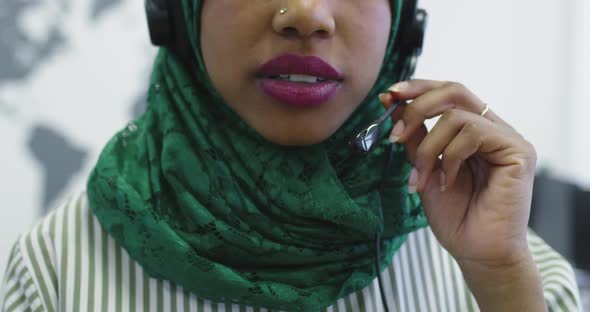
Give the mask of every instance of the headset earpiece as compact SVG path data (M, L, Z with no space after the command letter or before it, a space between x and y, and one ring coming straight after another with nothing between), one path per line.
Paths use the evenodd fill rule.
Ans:
M183 62L189 66L196 66L196 61L193 55L192 48L184 23L184 17L181 4L181 0L145 0L145 7L150 37L153 45L167 47L180 57ZM416 8L418 0L404 0L399 30L395 43L395 49L400 49L401 59L404 63L400 69L400 75L399 80L407 80L413 75L416 65L418 56L421 54L427 22L427 14L425 10Z
M145 0L145 8L151 41L154 45L168 48L172 52L189 68L197 68L197 63L186 27L184 13L181 0Z
M173 30L171 19L172 19L169 9L167 0L145 0L144 4L146 13L150 38L152 43L157 46L166 46L172 44Z
M404 62L400 71L400 76L399 81L410 79L414 72L416 67L418 58L421 54L426 30L428 16L426 11L417 7L417 0L405 0L404 4L398 37L396 38L395 49L399 49L402 62Z
M419 9L413 22L411 26L413 28L411 29L412 35L408 39L407 45L411 50L410 60L408 66L406 70L407 80L414 74L419 56L421 55L423 46L427 21L428 16L425 10Z
M412 31L411 29L412 34L409 39L408 45L414 47L414 52L417 57L421 55L424 42L426 27L427 29L428 16L427 12L422 9L418 9L415 18L412 25Z

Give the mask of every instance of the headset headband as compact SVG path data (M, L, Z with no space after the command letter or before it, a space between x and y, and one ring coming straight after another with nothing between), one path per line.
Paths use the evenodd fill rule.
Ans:
M167 47L177 54L183 62L189 66L194 66L196 62L189 39L182 9L181 0L145 0L145 7L150 37L153 45ZM417 60L421 53L423 44L427 20L427 15L426 11L417 7L417 0L405 0L403 6L398 35L395 42L395 49L400 49L401 60L410 60L401 70L399 80L408 80L413 74L416 66Z

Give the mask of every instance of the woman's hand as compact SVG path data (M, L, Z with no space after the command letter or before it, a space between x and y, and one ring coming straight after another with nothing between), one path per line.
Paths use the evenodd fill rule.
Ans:
M527 243L527 232L536 162L536 153L533 146L491 110L481 115L486 105L464 86L457 83L422 80L414 80L395 84L388 93L380 96L383 103L387 108L395 99L414 101L397 109L393 117L396 124L389 139L405 146L410 160L414 167L410 179L409 191L420 193L430 226L439 241L457 261L478 302L500 300L495 297L495 287L506 286L513 278L526 280L536 297L540 294L540 303L544 303L539 279ZM425 127L424 120L439 116L439 120L429 133Z

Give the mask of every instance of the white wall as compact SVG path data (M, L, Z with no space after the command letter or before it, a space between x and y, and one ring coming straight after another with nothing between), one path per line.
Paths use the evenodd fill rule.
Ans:
M586 0L532 0L524 1L502 0L491 1L455 0L422 0L420 4L429 10L430 21L424 53L416 77L458 81L467 85L505 119L511 123L536 146L539 157L539 166L551 169L553 173L573 179L590 187L590 169L588 159L590 140L583 137L585 122L590 115L588 103L590 98L583 85L588 85L587 68L582 70L582 61L588 58L590 39L581 32L581 23L588 27L589 12L584 21L581 7ZM585 44L585 53L580 47Z
M99 16L92 16L96 4L107 2L100 0L76 0L67 2L67 9L60 11L57 5L66 1L48 1L27 9L17 23L31 36L32 43L28 44L15 40L15 48L23 57L22 61L27 63L35 48L42 45L47 27L58 22L57 30L62 33L64 41L44 62L35 67L32 73L22 78L0 84L0 278L2 277L9 250L19 234L27 230L40 218L43 201L45 172L38 160L32 156L28 146L34 128L41 125L63 134L67 144L86 153L80 169L68 182L49 206L54 207L63 203L67 197L84 189L86 177L93 166L100 151L110 137L130 120L133 103L146 91L155 50L149 43L142 0L113 1L116 5ZM6 36L3 28L0 36Z
M570 150L567 154L570 160L563 170L569 176L589 187L590 183L590 132L588 128L588 124L590 116L590 3L586 0L575 0L575 8L571 25L574 35L571 63L573 95L572 101L573 105L570 111L570 123L568 136L570 137Z
M445 0L421 0L421 5L429 10L430 21L424 53L416 76L423 78L460 81L472 89L498 113L513 124L537 147L541 166L549 167L556 173L590 185L590 164L587 160L590 150L585 128L590 111L590 95L584 86L588 86L590 40L588 34L590 14L586 0ZM40 122L67 132L69 143L89 152L81 171L71 181L55 201L55 206L72 193L83 189L85 178L106 140L129 119L130 106L147 83L149 68L154 52L148 43L141 0L126 0L110 13L91 21L88 0L69 1L70 11L58 17L63 20L62 27L69 31L65 44L46 65L40 66L31 77L15 83L0 85L0 198L0 271L4 267L10 245L39 215L42 191L40 166L26 151L25 144L33 124ZM33 31L39 31L37 12L33 10L22 23Z

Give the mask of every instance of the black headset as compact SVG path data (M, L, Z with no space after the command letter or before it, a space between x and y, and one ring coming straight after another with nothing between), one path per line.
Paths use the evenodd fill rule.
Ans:
M154 45L166 47L176 54L186 66L195 66L196 62L186 29L181 0L145 0L145 7L151 41ZM417 59L421 55L428 15L424 9L418 9L417 0L404 0L402 10L399 30L394 43L394 49L399 49L401 62L399 70L400 74L397 81L407 80L413 75L417 63ZM383 122L395 109L400 103L393 105L377 120L368 126L349 142L355 149L367 154L374 147L379 137L380 127ZM383 290L382 278L380 272L380 260L381 238L378 232L375 238L375 250L376 254L375 261L380 292L385 311L388 312L388 305ZM393 153L393 144L388 162L386 167L389 167Z
M167 47L177 54L186 65L194 66L196 62L189 39L184 18L181 0L145 0L145 8L151 41L154 45L159 46ZM418 9L417 4L418 0L404 0L399 30L393 49L399 49L402 60L410 60L409 64L404 64L400 71L399 81L409 79L414 72L418 57L420 56L422 49L427 19L427 14L425 10Z

